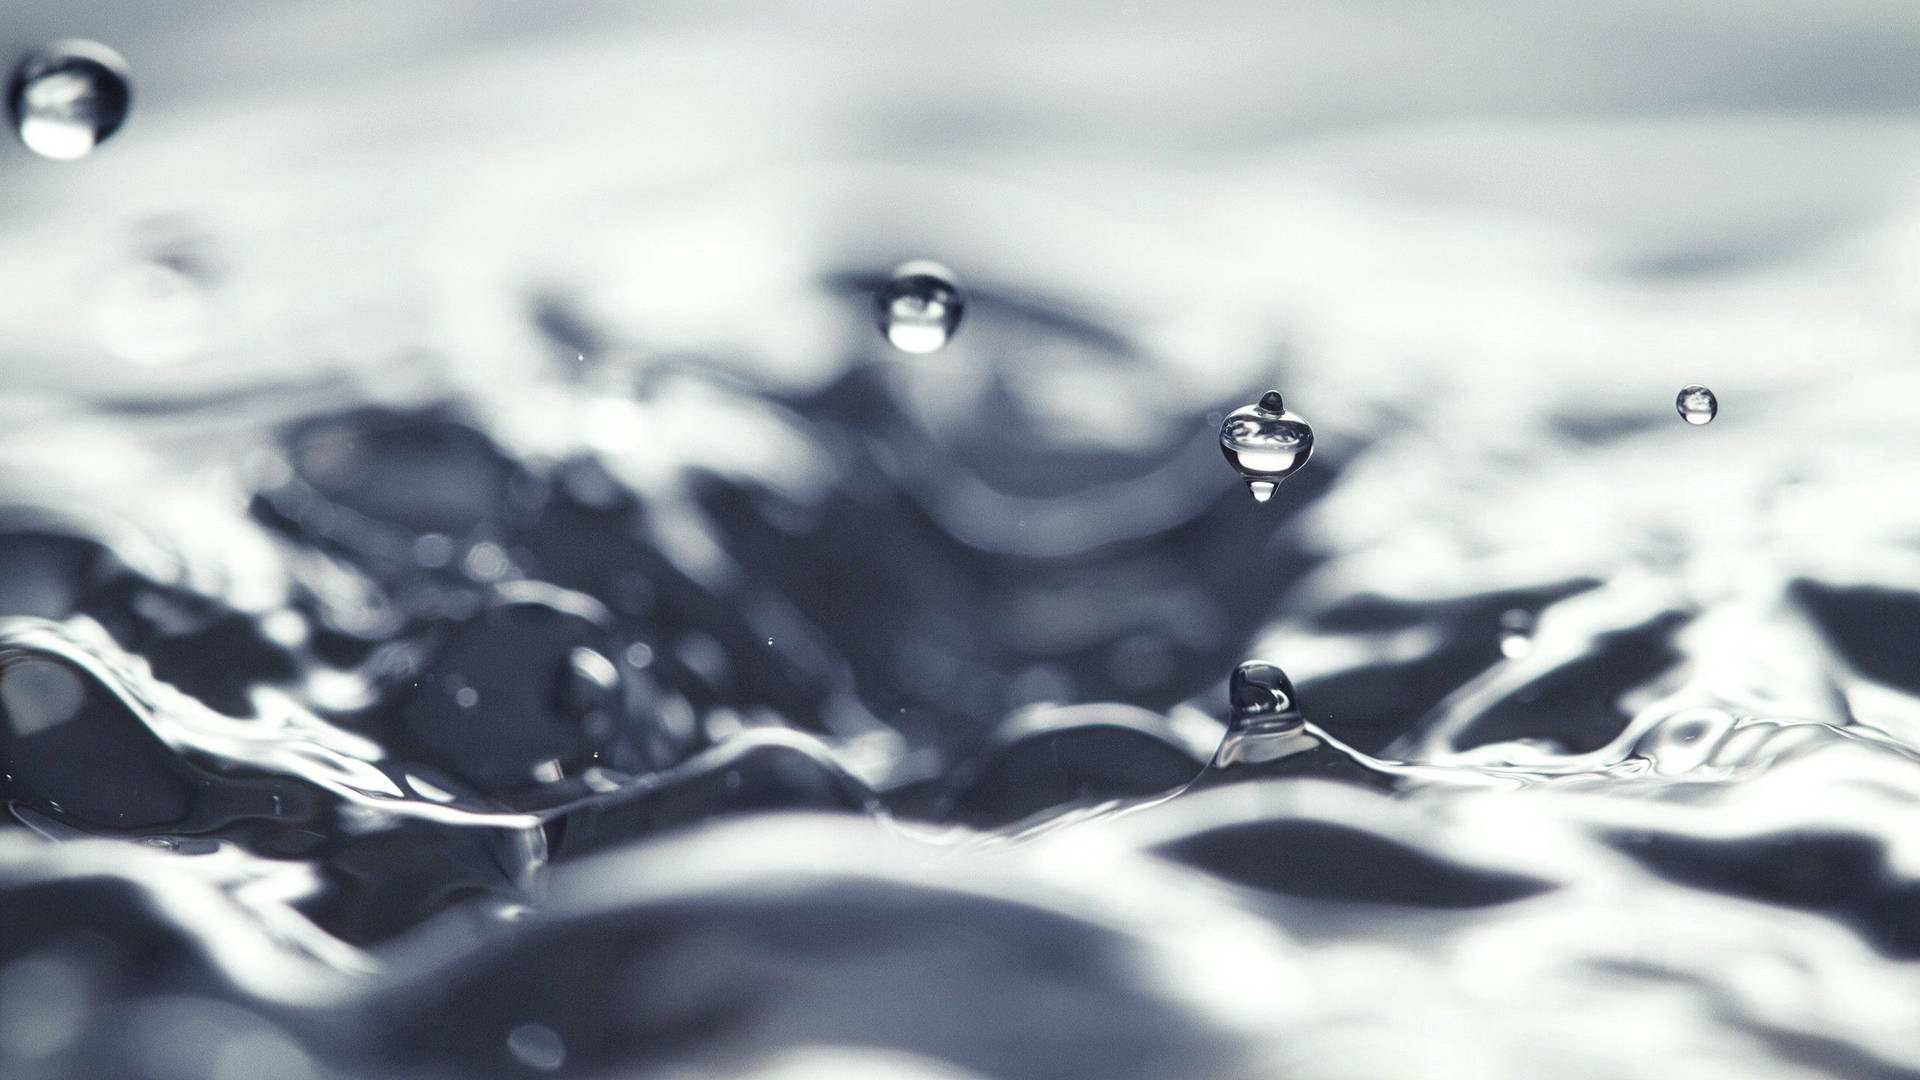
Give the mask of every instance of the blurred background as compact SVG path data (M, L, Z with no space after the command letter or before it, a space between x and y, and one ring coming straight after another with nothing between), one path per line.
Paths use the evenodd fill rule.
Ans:
M76 161L0 147L0 960L0 1076L37 1077L910 1077L1899 1076L1920 1072L1920 870L1910 840L1920 796L1920 468L1920 11L1905 3L1765 4L852 4L68 3L0 16L7 57L82 36L125 57L133 99L123 127ZM1313 461L1258 504L1218 450L1224 417L1276 387L1315 433ZM957 271L966 311L944 349L906 353L876 328L874 293L912 257ZM1278 712L1228 694L1235 666L1257 658L1285 668ZM1697 382L1719 398L1711 424L1682 423L1674 394Z

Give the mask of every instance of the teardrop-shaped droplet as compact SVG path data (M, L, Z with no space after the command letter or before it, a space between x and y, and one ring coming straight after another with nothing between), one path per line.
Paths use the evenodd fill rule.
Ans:
M1312 428L1302 418L1286 410L1281 395L1276 391L1268 391L1258 403L1235 410L1225 418L1220 435L1221 452L1243 478L1256 501L1265 502L1271 498L1279 483L1303 467L1311 456L1314 439Z
M1682 388L1675 397L1675 408L1681 418L1691 425L1697 426L1707 424L1717 416L1717 399L1711 390L1699 384L1691 384Z
M1229 687L1231 711L1229 727L1235 729L1256 725L1288 724L1300 721L1302 717L1294 688L1285 672L1277 665L1263 661L1254 660L1240 664L1231 676Z
M923 354L934 352L945 346L955 332L964 310L964 301L954 273L940 264L923 259L902 263L892 271L890 278L875 294L875 315L878 326L895 348L908 353Z
M85 40L67 40L27 55L15 66L9 86L8 103L12 124L22 143L41 156L62 161L86 157L122 125L131 103L130 81L125 60L108 47Z

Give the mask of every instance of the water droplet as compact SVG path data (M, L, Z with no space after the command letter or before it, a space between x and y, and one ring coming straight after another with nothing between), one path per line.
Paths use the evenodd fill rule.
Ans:
M1679 391L1675 400L1675 408L1681 418L1691 425L1698 426L1712 421L1717 415L1717 399L1711 390L1698 384L1689 384Z
M539 1023L527 1023L514 1028L507 1036L506 1044L511 1054L528 1067L544 1072L557 1070L565 1061L565 1046L563 1040L553 1029Z
M916 260L900 264L892 272L889 281L876 292L874 299L877 325L894 347L904 352L919 354L931 353L945 346L956 330L964 309L964 301L954 273L942 265L927 260Z
M1265 502L1271 498L1279 483L1303 467L1311 456L1314 440L1312 429L1302 418L1286 410L1281 395L1276 391L1269 391L1255 404L1238 409L1227 416L1221 428L1220 441L1223 454L1242 476L1256 501Z
M1534 617L1529 611L1517 608L1508 610L1501 616L1499 645L1502 655L1510 659L1517 659L1526 655L1531 649L1531 636L1534 626Z
M116 52L95 42L68 39L27 55L15 66L9 86L8 103L13 126L22 143L39 155L60 161L84 158L121 126L132 102L127 63Z
M1243 663L1236 668L1230 680L1229 693L1231 712L1229 727L1235 729L1256 725L1266 726L1298 723L1303 719L1294 689L1288 677L1280 667L1268 662L1255 660Z

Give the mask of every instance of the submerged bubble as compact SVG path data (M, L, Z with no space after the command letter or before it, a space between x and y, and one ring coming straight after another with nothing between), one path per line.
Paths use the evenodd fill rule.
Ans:
M1271 498L1279 483L1303 467L1311 456L1314 438L1311 427L1300 417L1287 411L1279 391L1268 391L1256 404L1237 409L1225 418L1220 435L1221 452L1242 476L1256 501L1265 502Z
M1675 407L1681 418L1691 425L1697 426L1706 424L1717 416L1717 399L1711 390L1699 384L1689 384L1681 389L1676 396Z
M65 161L84 157L121 126L129 110L131 94L126 62L116 52L95 42L68 39L27 55L16 65L9 85L8 102L13 128L24 145L44 157Z
M895 348L908 353L923 354L937 351L948 343L958 326L964 309L964 300L954 274L941 264L925 260L915 260L898 265L891 273L890 279L874 294L876 324Z
M1302 719L1295 691L1286 673L1278 666L1268 662L1255 660L1241 663L1232 674L1229 686L1229 696L1231 707L1230 728L1236 729L1258 724L1294 723Z

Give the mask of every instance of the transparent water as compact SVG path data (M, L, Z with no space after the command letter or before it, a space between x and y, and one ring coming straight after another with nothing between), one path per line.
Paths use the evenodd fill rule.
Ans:
M8 104L12 123L19 140L36 154L58 160L84 158L122 126L131 105L131 89L125 61L111 49L94 42L68 39L26 56L17 63L9 81Z
M0 1075L31 1077L905 1076L914 1077L1895 1076L1920 1071L1920 906L1910 820L1920 799L1913 346L1915 193L1847 189L1833 155L1904 163L1916 136L1899 123L1812 137L1788 119L1724 126L1429 128L1134 182L1109 162L1056 164L1058 198L972 174L826 165L639 199L607 177L649 175L562 109L637 98L579 92L607 56L592 49L467 72L504 110L482 131L434 111L458 95L358 91L426 110L359 142L298 109L257 102L300 161L264 153L229 113L54 170L18 176L0 323L12 375L0 430L0 928ZM1631 183L1633 147L1665 166L1677 142L1756 167L1798 138L1826 181L1706 237L1664 227L1750 190L1748 169L1706 200ZM903 353L874 330L873 292L904 247L967 269L966 324L935 354ZM1257 506L1217 448L1227 414L1276 384L1315 422L1314 458ZM1438 165L1585 161L1536 228L1493 201L1502 183ZM157 215L165 176L204 156L211 177L251 160L268 172L185 217ZM1740 407L1697 429L1665 411L1686 377L1705 378ZM446 170L503 141L543 180ZM1369 192L1354 176L1444 175L1449 199ZM927 208L988 206L938 235Z

